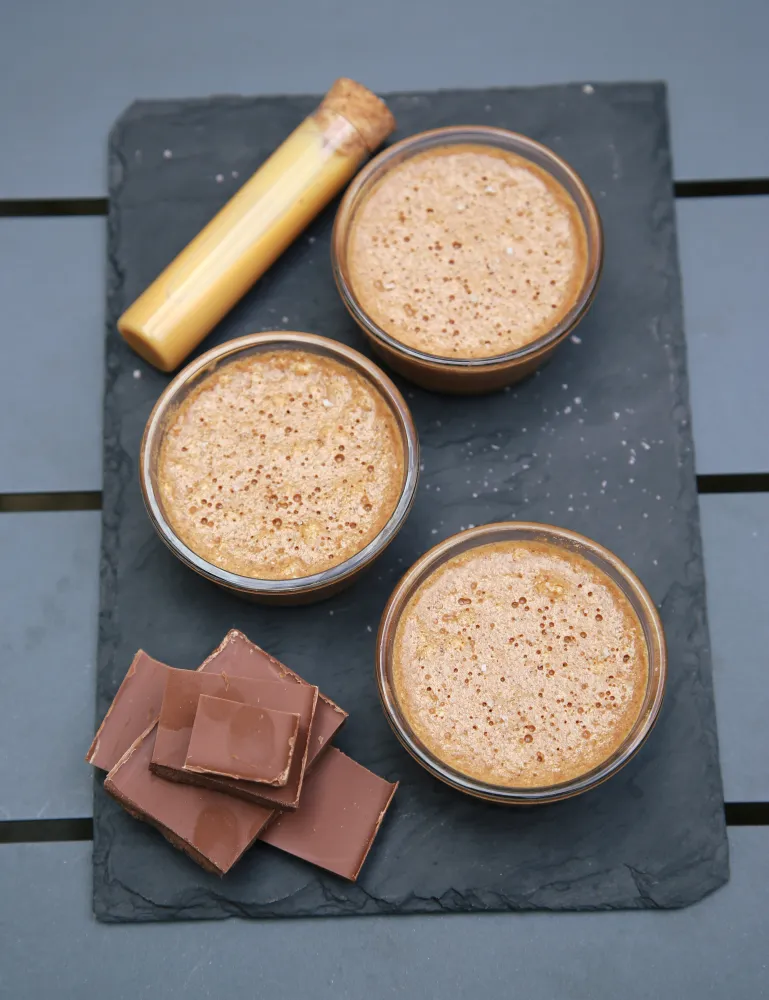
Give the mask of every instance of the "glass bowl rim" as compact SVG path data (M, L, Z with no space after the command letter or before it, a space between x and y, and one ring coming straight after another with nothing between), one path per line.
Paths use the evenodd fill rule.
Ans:
M667 676L667 652L664 632L657 608L647 590L636 575L619 557L599 543L570 529L532 521L509 521L476 526L450 536L427 551L409 568L393 590L381 617L376 644L376 671L379 694L385 716L394 733L411 756L429 772L449 786L478 798L509 804L534 804L551 802L576 795L595 787L615 774L633 757L645 742L655 725L664 699ZM412 732L400 708L389 677L391 665L389 652L401 614L420 583L455 554L500 540L514 540L527 532L537 534L540 540L596 560L590 560L601 572L606 572L602 562L615 571L637 600L640 608L634 608L644 632L649 663L649 683L653 695L649 706L643 708L623 743L601 763L583 775L552 785L533 787L501 786L477 780L446 764L426 748ZM510 537L503 539L490 537L502 532Z
M363 568L383 551L401 528L414 502L419 476L419 443L415 425L406 401L389 377L373 362L353 348L324 336L297 331L275 330L246 335L226 342L207 351L184 367L165 387L155 404L146 423L140 450L140 482L145 505L153 526L165 544L187 565L201 575L232 590L261 595L299 595L337 584ZM197 380L213 373L219 365L236 355L257 347L279 349L318 349L368 378L390 407L398 425L404 445L405 468L403 485L396 507L378 534L363 548L341 563L309 576L283 580L264 579L239 575L223 569L200 556L180 539L167 520L152 480L152 464L163 437L165 419L183 390Z
M595 296L603 267L604 249L603 227L597 206L587 186L575 169L549 147L520 133L498 127L479 125L456 125L421 131L390 145L369 161L351 182L343 196L335 217L331 240L331 258L333 275L339 292L348 310L361 328L376 341L411 360L451 370L460 370L496 367L524 361L545 351L565 337L583 318ZM567 176L578 196L568 192L577 206L585 231L588 247L594 259L588 254L588 267L579 296L572 307L553 328L534 340L510 352L483 358L451 358L418 350L398 340L375 323L358 301L347 272L342 265L357 204L368 188L378 181L380 168L398 158L398 162L426 149L459 144L464 141L482 145L485 137L488 145L514 152L552 174L551 165L555 166ZM537 154L545 165L532 158L531 153ZM555 181L564 186L559 178L553 174Z

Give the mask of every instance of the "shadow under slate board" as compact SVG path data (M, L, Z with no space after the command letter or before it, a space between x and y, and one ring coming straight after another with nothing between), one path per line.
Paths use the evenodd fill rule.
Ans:
M116 334L116 318L312 108L318 97L230 98L136 104L119 120L111 136L104 506L97 712L101 718L138 647L177 667L195 668L231 626L239 628L351 712L337 745L377 773L402 783L357 886L258 843L223 880L210 876L107 798L97 782L94 815L94 907L105 921L492 910L675 907L690 904L727 881L728 863L714 708L679 286L665 92L660 84L401 94L389 99L402 135L449 124L491 124L523 132L553 147L578 169L596 198L605 226L606 261L602 285L590 315L542 372L508 391L477 398L447 398L400 382L421 434L424 468L415 507L403 531L363 581L326 603L300 608L262 608L223 593L182 566L157 539L145 514L136 474L143 425L167 378L139 360ZM507 808L475 801L443 786L412 761L392 735L380 709L373 672L375 632L385 601L399 576L425 549L464 526L513 518L544 521L577 529L613 549L638 573L661 608L671 655L668 694L658 726L638 756L612 780L584 796L547 807ZM321 216L209 337L203 348L249 332L277 328L313 331L367 349L336 293L328 260L333 207Z

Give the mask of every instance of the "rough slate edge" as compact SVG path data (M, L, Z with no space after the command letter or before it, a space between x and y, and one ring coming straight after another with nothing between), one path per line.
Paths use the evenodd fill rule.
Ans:
M173 905L160 904L133 891L109 872L109 845L99 836L124 820L116 806L104 797L98 782L95 806L94 888L97 917L108 921L211 918L231 916L282 916L510 909L670 908L688 905L722 885L728 879L728 858L722 802L704 596L705 590L691 436L687 428L676 443L683 487L678 501L686 513L690 558L685 570L685 586L676 581L661 600L665 615L690 622L687 646L690 653L686 666L697 681L693 692L702 710L705 758L712 758L710 796L714 845L711 855L694 859L686 869L662 873L660 880L625 863L618 871L604 871L548 883L537 892L449 891L440 896L403 895L394 902L324 876L269 904L240 899L236 884L200 877L198 885L178 895ZM656 339L664 341L670 364L670 380L674 391L676 426L689 426L688 385L682 325L664 86L625 85L621 96L656 106L661 122L660 173L666 187L658 189L654 225L667 241L666 281L667 307L661 311ZM104 494L98 714L102 715L111 695L109 673L117 670L112 658L120 637L119 609L115 605L117 567L110 562L108 551L117 552L123 497L135 473L133 462L121 445L121 422L108 407L105 413L105 490ZM122 130L136 119L188 110L192 118L211 107L235 110L253 105L251 98L224 98L189 102L144 102L133 106L117 123L110 141L110 199L106 397L109 401L127 356L114 330L114 322L124 307L122 270L115 253L120 233L119 195L126 165L120 149ZM146 842L147 862L157 847L167 868L189 863L160 843L154 831L136 823L132 838ZM317 98L273 98L261 103L297 121L315 105ZM420 95L397 95L393 103L403 106ZM441 98L461 97L466 91L443 92ZM696 868L698 881L695 890L687 882ZM603 891L607 900L598 904L590 896ZM274 853L268 862L277 867L282 861ZM483 93L491 100L501 91L491 91ZM635 889L624 891L631 881Z

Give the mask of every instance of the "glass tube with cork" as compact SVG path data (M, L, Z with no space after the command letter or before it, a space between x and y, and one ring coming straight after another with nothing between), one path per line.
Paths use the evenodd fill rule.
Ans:
M335 82L317 109L300 124L208 224L120 317L117 329L138 354L162 371L173 371L202 340L355 173L362 162L394 130L395 120L387 107L377 96L353 80L342 78Z

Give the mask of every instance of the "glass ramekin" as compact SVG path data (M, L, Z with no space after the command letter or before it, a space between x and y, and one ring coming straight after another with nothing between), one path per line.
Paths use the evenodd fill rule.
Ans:
M391 595L381 620L377 639L376 668L380 695L386 718L406 750L434 776L454 788L476 797L505 804L541 804L572 797L595 787L613 775L627 763L645 742L657 719L663 700L667 670L666 646L662 625L653 601L634 573L615 555L594 541L567 529L531 522L503 522L473 528L450 537L427 552L408 570ZM583 557L608 576L629 601L641 624L648 653L649 673L646 693L637 720L623 743L601 765L574 779L548 786L519 788L489 784L472 778L446 764L428 749L415 734L401 709L393 681L393 649L397 626L406 605L422 582L451 558L474 547L505 541L534 541L548 544Z
M168 385L159 398L148 420L142 440L140 456L140 479L145 504L151 521L162 540L181 561L201 575L226 589L265 603L309 603L324 599L351 583L390 543L405 522L415 497L419 473L419 447L417 433L407 404L390 379L372 362L350 347L324 337L300 332L272 331L245 336L228 342L207 352L185 367ZM392 514L378 535L359 551L343 562L311 576L284 580L258 579L231 573L202 558L179 538L165 516L157 484L157 466L160 447L168 418L190 391L220 366L256 352L293 349L320 354L348 366L371 382L390 407L401 433L404 459L404 480L400 497Z
M586 313L595 295L603 263L603 237L599 213L587 187L575 171L549 148L527 137L504 129L482 126L455 126L418 133L389 147L369 162L348 187L336 215L331 243L332 265L336 284L347 309L370 341L374 350L397 372L427 389L464 394L490 392L517 381L534 371L574 329ZM348 264L349 237L356 212L374 186L387 171L405 159L431 149L460 144L488 145L514 153L548 172L570 195L578 209L586 233L587 261L585 279L575 305L551 330L517 350L493 357L464 359L443 357L422 352L399 341L384 330L366 313L355 294Z

